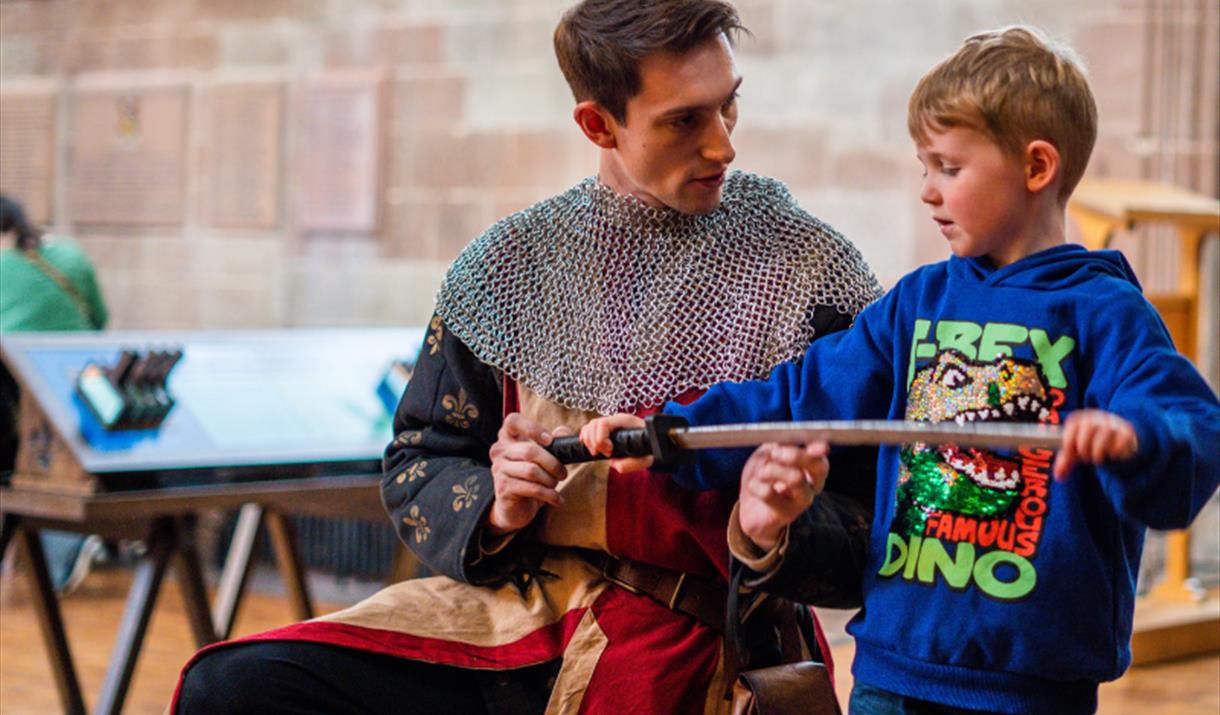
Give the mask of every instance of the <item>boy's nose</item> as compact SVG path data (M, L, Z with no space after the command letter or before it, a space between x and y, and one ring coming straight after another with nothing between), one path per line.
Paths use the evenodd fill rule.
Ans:
M927 177L922 182L920 194L920 200L927 204L935 204L939 203L940 199L939 193Z

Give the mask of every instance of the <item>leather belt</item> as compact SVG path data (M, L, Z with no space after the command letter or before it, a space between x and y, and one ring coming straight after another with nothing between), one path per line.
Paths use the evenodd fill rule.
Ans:
M727 588L716 580L626 559L617 558L601 552L580 550L581 556L599 569L606 580L633 593L645 595L669 609L683 613L723 634L725 627Z

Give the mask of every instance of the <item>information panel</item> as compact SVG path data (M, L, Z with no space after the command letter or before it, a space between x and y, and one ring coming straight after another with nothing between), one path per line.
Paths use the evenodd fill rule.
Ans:
M181 223L184 211L185 145L187 94L185 87L120 89L116 90L82 90L76 97L72 139L73 159L69 176L71 215L74 222L84 224L133 225L175 225Z
M57 95L51 91L7 91L0 94L0 191L21 201L30 220L37 224L47 224L51 218Z
M279 84L245 84L216 85L207 91L210 120L209 158L211 177L211 224L220 227L255 228L275 228L279 220L283 93Z
M298 140L300 151L298 159L299 189L298 218L301 230L371 233L378 229L381 193L382 99L383 79L377 76L339 74L313 78L302 87L299 115Z

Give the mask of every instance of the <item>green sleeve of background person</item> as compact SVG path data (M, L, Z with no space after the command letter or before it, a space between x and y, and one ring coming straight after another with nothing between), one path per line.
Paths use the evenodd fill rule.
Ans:
M39 249L42 257L70 280L89 307L91 316L84 316L76 301L51 278L29 261L21 251L11 247L0 251L0 332L83 330L101 329L106 325L108 315L91 262L76 242L66 238L47 236Z

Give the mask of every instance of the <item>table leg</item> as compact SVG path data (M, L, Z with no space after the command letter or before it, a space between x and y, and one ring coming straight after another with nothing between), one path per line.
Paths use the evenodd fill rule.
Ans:
M1170 602L1201 602L1206 596L1206 591L1196 586L1190 586L1190 530L1168 531L1165 541L1165 566L1163 579L1149 591L1148 596Z
M398 542L393 555L387 585L390 585L416 577L420 567L419 561L405 544Z
M218 640L210 613L203 573L195 541L195 524L192 515L178 518L175 542L177 559L176 571L186 611L195 640L196 646L201 648Z
M32 600L51 662L53 676L65 713L72 715L83 715L86 711L79 683L72 660L56 595L51 583L45 556L37 529L23 527L14 515L7 515L5 528L11 529L24 549L29 566L30 581L35 592Z
M0 562L2 562L6 554L8 546L12 538L15 531L17 517L6 513L0 513Z
M314 611L305 576L297 554L295 533L290 521L283 515L269 510L266 514L268 529L271 536L282 580L294 609L294 614L297 620L306 620L314 617Z
M241 506L219 581L212 612L212 621L215 632L221 640L229 638L251 568L258 532L263 520L264 511L261 505L251 503Z
M132 583L95 712L100 715L119 715L126 694L167 566L176 549L176 537L174 519L162 516L154 521L147 540L148 552L136 566Z

